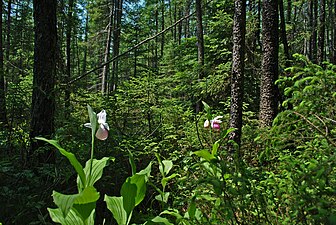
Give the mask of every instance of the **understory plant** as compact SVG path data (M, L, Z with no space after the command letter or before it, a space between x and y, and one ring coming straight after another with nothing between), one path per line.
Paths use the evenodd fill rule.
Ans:
M91 157L86 163L84 168L77 159L74 154L64 149L54 140L50 140L40 137L36 139L45 141L56 147L62 155L66 157L77 173L77 193L73 194L63 194L53 190L52 198L57 208L48 208L49 214L53 221L65 225L94 225L96 204L101 195L94 186L97 181L102 177L103 170L113 158L105 157L101 159L94 159L94 148L95 138L105 140L108 136L108 132L109 128L106 122L106 113L104 109L97 115L89 105L88 110L90 122L84 125L92 130L91 151ZM130 223L132 215L133 209L144 199L146 191L146 186L151 170L151 163L143 170L136 174L135 164L132 155L130 155L130 161L132 169L132 176L127 178L122 186L120 197L104 195L104 199L108 208L119 225L126 225Z

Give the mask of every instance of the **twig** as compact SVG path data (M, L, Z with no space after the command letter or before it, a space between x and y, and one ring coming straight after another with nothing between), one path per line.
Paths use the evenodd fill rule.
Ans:
M323 131L309 120L303 115L299 113L294 111L293 113L301 117L302 118L309 124L323 135L327 140L328 141L334 146L336 147L336 143L334 143L325 133L324 135L324 131Z

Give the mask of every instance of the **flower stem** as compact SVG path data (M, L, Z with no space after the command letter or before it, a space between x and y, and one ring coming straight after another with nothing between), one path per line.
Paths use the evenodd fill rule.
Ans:
M94 133L92 133L91 149L90 164L90 168L89 172L88 181L86 186L88 186L89 182L90 183L92 171L93 163L94 147Z

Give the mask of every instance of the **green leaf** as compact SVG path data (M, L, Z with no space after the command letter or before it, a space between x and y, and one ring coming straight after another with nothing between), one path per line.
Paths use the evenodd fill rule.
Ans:
M133 183L132 182L130 177L126 179L126 180L122 186L121 190L121 194L123 198L123 206L128 216L130 215L133 210L135 206L135 202L137 193L137 185Z
M161 202L167 203L168 201L168 197L169 199L170 192L165 192L163 195L163 196L160 194L155 196L155 199Z
M215 157L215 156L208 152L208 150L204 150L206 149L202 150L200 150L192 153L208 161L210 161L216 158Z
M163 160L162 163L164 166L164 167L163 171L165 175L168 175L173 166L173 162L170 160Z
M97 120L97 116L95 112L93 110L90 105L87 105L89 117L91 126L92 134L92 140L94 140L95 135L97 128L98 121Z
M178 174L175 173L173 174L168 177L166 177L162 178L161 183L163 188L165 188L166 185L168 181L176 177Z
M84 223L80 217L73 211L75 210L70 210L66 217L64 217L60 208L54 209L49 208L47 209L52 220L56 223L60 223L63 225L84 225ZM92 221L91 223L86 223L91 225L93 225ZM92 216L93 218L93 213Z
M40 137L36 137L36 139L41 140L47 142L57 148L61 154L65 156L70 162L76 171L78 175L79 176L83 186L85 186L86 182L86 179L84 171L82 165L79 163L74 154L67 151L60 146L57 141L44 138Z
M99 198L100 196L99 194L93 186L92 186L85 188L77 197L74 201L73 208L77 210L75 211L80 215L84 222L88 217L89 217L96 206L96 202Z
M132 152L128 150L129 152L129 162L131 166L132 171L132 175L136 174L136 166Z
M228 137L226 136L237 129L235 128L228 128L227 130L223 130L221 133L221 138L225 138Z
M210 107L206 102L202 101L203 107L204 105L204 110L209 114L211 114L210 109Z
M103 169L108 165L108 161L111 160L115 160L108 157L103 157L105 158L99 159L101 160L93 159L91 175L91 178L89 179L90 174L90 170L91 160L88 160L86 163L84 170L85 176L87 181L89 181L89 183L85 185L88 186L92 186L101 178L103 173ZM84 187L79 181L79 176L77 179L77 184L80 192Z
M54 191L53 190L53 195L52 193L54 203L59 207L61 211L64 218L66 217L70 210L73 205L74 202L76 198L77 198L79 194L67 195Z
M112 197L105 195L104 200L106 202L107 206L108 209L112 212L113 216L119 225L126 225L127 223L127 214L123 206L123 197L116 197L114 196Z
M151 220L152 222L156 223L160 223L166 225L173 225L173 223L170 223L168 219L158 216L157 216Z
M212 155L214 155L214 157L217 153L218 149L220 145L220 140L218 140L213 144L212 149Z
M195 217L196 209L196 200L195 202L196 198L196 195L194 195L191 200L190 204L188 208L188 214L191 219L193 219Z

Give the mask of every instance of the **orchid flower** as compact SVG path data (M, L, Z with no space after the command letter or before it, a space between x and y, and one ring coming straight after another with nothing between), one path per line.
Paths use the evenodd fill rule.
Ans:
M223 121L219 120L223 118L223 116L219 116L215 117L213 120L209 121L211 122L211 127L216 131L220 131L220 123L223 123L221 122Z
M209 121L208 119L206 120L205 120L204 124L204 128L209 128L211 124L211 128L215 130L216 131L220 131L220 123L223 123L221 122L223 121L219 120L223 118L223 116L216 116L214 119Z
M205 120L204 124L204 128L209 128L210 127L210 123L208 119L206 120Z
M99 126L95 136L100 140L106 140L108 136L109 127L107 123L106 122L106 112L107 111L103 110L101 112L97 114L98 124ZM84 126L92 129L92 127L91 123L85 123Z

